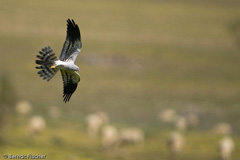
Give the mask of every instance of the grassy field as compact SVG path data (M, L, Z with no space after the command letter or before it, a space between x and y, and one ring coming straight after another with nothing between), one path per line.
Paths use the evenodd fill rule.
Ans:
M13 154L17 155L26 154L35 154L46 155L48 159L78 160L94 160L92 159L103 160L109 159L126 160L144 160L148 159L157 160L162 159L169 160L173 159L186 160L200 160L204 159L209 160L217 160L219 156L217 148L219 141L222 137L221 135L217 135L210 132L195 130L184 133L185 141L184 151L174 159L166 146L166 140L171 130L159 130L147 136L144 143L136 146L127 146L118 148L108 151L101 149L100 143L99 139L90 139L86 136L84 126L78 123L68 122L60 120L49 120L48 129L36 137L30 138L26 136L24 123L27 123L27 117L17 119L19 120L9 122L10 125L4 129L8 131L8 135L6 139L5 145L1 147L1 154ZM233 159L238 159L239 157L240 138L237 135L233 136L235 142L236 148L233 154Z
M187 132L186 135L189 139L185 150L179 159L217 159L217 153L216 146L220 137L208 132L214 124L221 121L230 123L233 127L233 136L236 142L240 143L240 117L240 102L239 45L236 41L237 37L231 29L240 19L240 2L233 0L214 0L210 1L184 0L159 1L155 0L146 1L142 0L136 1L105 0L79 1L75 0L65 1L35 1L27 0L19 1L10 0L0 2L0 17L1 21L0 30L0 69L1 75L8 74L18 100L29 100L33 107L32 114L19 121L13 112L6 116L4 134L7 140L0 148L2 154L7 153L18 154L27 153L46 154L48 159L113 159L125 160L132 159L170 159L169 154L166 149L164 139L171 130L157 120L157 113L166 108L173 108L182 113L192 111L197 113L200 117L200 124L197 131ZM48 83L40 79L36 73L35 64L36 55L41 48L49 45L59 56L66 34L66 21L68 17L74 19L81 29L83 45L82 51L75 63L80 67L81 81L70 102L65 105L62 101L62 83L60 74L57 75ZM98 141L87 140L84 133L84 120L87 114L99 110L105 110L109 115L112 123L119 126L135 126L143 128L147 136L144 146L127 147L108 153L100 151ZM41 115L46 118L48 125L47 130L37 138L30 140L25 137L25 124L31 115ZM59 106L63 114L59 120L53 122L47 115L49 106ZM233 159L240 158L240 148L237 144Z

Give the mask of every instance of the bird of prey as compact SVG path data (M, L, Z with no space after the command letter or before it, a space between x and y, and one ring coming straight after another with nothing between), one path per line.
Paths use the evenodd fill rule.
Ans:
M41 70L37 72L43 79L48 81L56 74L59 69L61 72L63 83L63 100L65 103L69 101L72 95L75 91L79 82L80 82L79 67L76 65L74 63L78 55L81 50L82 46L80 31L78 25L72 20L68 19L67 22L67 33L65 42L64 42L62 50L59 59L57 59L57 57L54 52L49 46L44 48L43 47L41 51L39 51L40 54L36 56L40 60L36 60L36 64L40 65L35 68Z

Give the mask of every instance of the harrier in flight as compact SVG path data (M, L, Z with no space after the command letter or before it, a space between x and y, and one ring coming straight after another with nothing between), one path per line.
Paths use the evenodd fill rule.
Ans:
M67 22L67 32L66 39L63 46L59 59L57 59L57 57L54 52L49 46L44 48L43 47L41 51L38 52L41 54L36 56L41 60L36 60L36 64L40 65L35 68L40 70L38 73L43 79L48 81L56 74L59 69L61 72L63 83L63 100L65 103L69 101L72 95L75 91L79 82L80 82L79 67L76 65L74 63L77 57L81 50L82 46L80 31L78 25L72 20L68 19Z

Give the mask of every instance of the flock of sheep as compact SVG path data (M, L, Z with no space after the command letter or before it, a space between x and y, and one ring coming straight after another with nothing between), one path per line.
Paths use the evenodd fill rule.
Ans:
M134 127L124 128L119 128L115 126L110 124L109 116L104 111L100 111L89 114L86 118L86 133L89 138L94 139L99 139L102 147L105 150L109 150L126 145L127 144L133 145L144 144L144 133L142 129ZM160 112L157 116L161 122L170 124L174 126L175 130L170 133L166 142L167 145L172 155L176 156L180 154L184 149L184 145L186 144L185 137L183 136L183 132L190 128L193 128L197 126L199 122L199 118L196 114L192 113L183 116L179 114L173 109L167 109ZM230 136L232 129L230 125L226 123L219 123L214 126L213 130L215 133L224 135L224 137L219 140L219 147L218 145L219 155L221 160L230 160L232 153L234 149L234 141ZM33 137L38 134L46 128L46 122L42 116L32 116L26 129L28 136ZM18 114L22 115L26 115L31 112L32 108L29 102L25 101L20 101L15 108ZM49 107L49 116L53 118L57 118L61 115L60 108L52 106L54 107Z
M41 116L32 116L30 119L26 129L26 132L29 137L33 137L44 130L46 127L46 123L43 117ZM21 115L25 115L29 114L32 110L31 104L27 101L21 101L17 103L15 108L17 113Z
M86 133L89 138L96 138L100 136L101 142L102 147L107 150L121 145L128 144L138 144L144 141L144 134L142 130L138 128L123 128L118 131L118 129L114 126L109 124L109 119L108 115L104 112L95 112L97 113L92 113L87 116L86 119ZM45 119L41 116L32 116L30 119L26 129L26 132L29 137L33 137L40 133L41 132L46 128L46 123ZM26 115L30 113L32 109L32 108L29 102L25 101L21 101L19 102L18 102L15 108L17 113L21 115ZM58 118L61 114L60 110L59 108L55 106L50 106L49 109L48 113L51 118Z
M174 131L169 135L167 143L169 147L169 148L173 155L176 155L182 152L184 148L185 142L186 144L185 139L182 133L188 129L191 128L197 127L197 126L199 122L199 118L196 114L192 113L190 113L184 116L178 114L175 110L171 109L166 109L159 113L158 116L159 120L160 120L165 123L169 123L175 126L175 131ZM213 131L215 134L219 134L223 135L223 138L219 140L219 144L218 148L219 154L221 160L230 160L231 158L232 153L234 149L234 142L230 135L232 132L232 128L230 124L221 122L217 124L213 127Z
M86 118L87 134L89 138L94 138L100 136L100 141L103 148L103 149L108 150L122 145L129 144L138 144L143 142L144 140L144 134L142 130L138 128L124 128L118 129L118 128L114 126L109 124L109 119L108 115L104 112L102 111L101 111L89 114Z

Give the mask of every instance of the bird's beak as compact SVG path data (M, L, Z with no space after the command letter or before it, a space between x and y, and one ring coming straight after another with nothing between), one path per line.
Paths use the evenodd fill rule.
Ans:
M54 66L49 67L54 69L56 67Z

